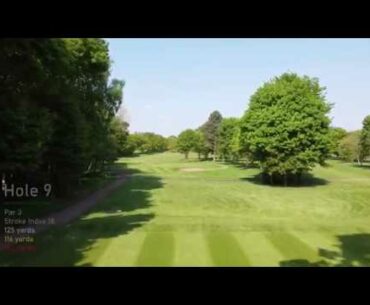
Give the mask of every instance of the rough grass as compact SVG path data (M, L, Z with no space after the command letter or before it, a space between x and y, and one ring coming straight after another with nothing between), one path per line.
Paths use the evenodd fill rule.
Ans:
M301 187L270 186L261 184L257 168L245 168L243 164L231 164L208 161L198 161L195 155L191 155L189 160L185 160L182 155L174 153L164 153L121 159L131 173L131 178L118 190L87 215L67 227L48 232L38 237L38 249L36 253L19 255L3 255L0 261L1 265L58 265L111 266L304 266L370 266L370 171L368 167L361 168L348 164L330 160L328 167L317 167ZM203 171L180 171L185 168L197 168Z

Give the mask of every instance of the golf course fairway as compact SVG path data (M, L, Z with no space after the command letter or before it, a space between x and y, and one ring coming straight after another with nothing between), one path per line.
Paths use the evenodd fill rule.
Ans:
M37 266L370 266L370 167L360 168L348 163L329 161L327 167L316 167L300 187L268 186L260 182L258 168L245 168L243 164L234 164L210 161L200 161L192 153L187 160L179 153L166 152L119 159L129 174L127 181L117 190L99 203L89 212L65 227L55 228L40 234L36 241L36 253L0 254L0 266Z

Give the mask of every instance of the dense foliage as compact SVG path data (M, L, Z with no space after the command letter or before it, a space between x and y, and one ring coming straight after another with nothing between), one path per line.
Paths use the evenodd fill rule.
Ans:
M209 152L213 155L213 158L215 161L217 152L217 148L218 142L217 144L219 128L221 124L222 120L222 116L219 111L215 111L210 114L210 115L206 123L201 126L200 129L203 132L204 136L205 145Z
M198 159L202 159L202 156L204 159L208 159L208 154L209 156L210 151L209 147L207 145L204 132L203 131L201 128L199 128L195 130L195 139L194 144L192 148L192 150L198 154Z
M225 160L236 160L240 157L239 136L239 119L235 118L224 118L221 123L219 129L218 134L218 138L217 142L218 142L217 152L220 159Z
M331 127L329 131L330 139L330 152L331 156L336 158L340 158L340 143L343 138L347 135L347 131L345 129L338 127Z
M328 116L331 106L325 99L324 89L315 78L301 77L293 73L286 73L267 82L251 96L249 107L242 118L223 118L219 111L212 112L206 122L195 130L187 129L177 136L166 137L150 132L128 134L128 124L116 115L122 103L124 81L110 78L111 62L107 43L102 39L3 39L0 45L0 173L2 181L8 184L33 184L52 183L55 195L68 194L71 187L79 183L81 177L87 174L103 172L106 164L122 156L128 156L136 153L154 153L169 150L184 153L186 158L191 150L206 159L212 153L213 159L234 160L247 156L250 161L258 161L264 176L270 183L298 181L301 175L310 170L317 164L323 164L327 157L332 156L344 160L361 162L370 156L370 115L364 119L362 131L348 133L342 128L331 128Z
M197 134L194 130L190 129L187 129L180 133L177 139L177 150L185 155L185 158L188 158L188 155L191 150L193 150L197 143L198 138Z
M286 184L292 180L298 183L302 174L312 169L315 164L323 164L330 151L330 143L329 128L330 120L327 116L331 106L325 101L324 88L320 87L318 80L307 76L301 77L292 73L286 73L261 86L250 99L249 108L241 120L241 140L243 148L251 153L253 159L259 162L265 178L271 183L282 182Z
M367 115L363 121L363 127L361 133L360 139L361 155L360 157L362 161L363 160L370 156L370 115Z
M167 139L167 147L169 151L176 151L177 143L177 137L175 136L169 136Z
M359 164L361 164L361 153L360 140L361 132L362 131L358 130L356 131L350 132L340 141L339 146L338 153L339 151L339 158L344 161L351 162L355 161Z
M32 184L44 182L52 183L57 194L66 194L71 186L78 182L80 176L87 171L99 171L103 169L105 162L114 159L115 155L112 149L114 136L110 137L110 132L117 129L111 122L120 106L122 101L123 82L118 80L109 81L110 60L107 43L102 39L3 39L0 45L0 130L1 138L0 153L1 157L0 170L2 178L6 183L25 183Z
M153 133L149 132L145 132L141 133L137 132L129 136L129 141L138 153L153 153L166 151L168 148L168 143L166 138L160 135Z

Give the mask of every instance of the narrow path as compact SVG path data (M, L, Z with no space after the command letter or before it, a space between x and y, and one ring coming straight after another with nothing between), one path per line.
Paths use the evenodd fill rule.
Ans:
M30 228L34 229L35 234L42 232L52 227L64 225L76 219L90 210L96 205L118 188L128 179L128 174L122 173L117 175L117 179L103 188L96 191L92 193L84 199L75 203L68 207L60 211L51 213L48 215L39 218L42 219L54 219L55 223L54 224L38 225L29 225L18 228ZM0 249L3 245L4 239L3 232L1 232ZM17 234L12 235L17 237Z
M119 187L126 181L128 177L126 174L122 174L113 182L103 188L98 190L94 192L84 199L60 211L49 214L46 218L51 218L55 220L55 225L63 225L68 223L74 220L91 209L103 199L109 195ZM38 233L53 225L46 225L44 226L37 226L36 231Z

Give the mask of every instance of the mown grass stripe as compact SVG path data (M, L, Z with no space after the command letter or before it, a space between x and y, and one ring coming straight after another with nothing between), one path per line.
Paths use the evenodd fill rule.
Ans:
M209 233L207 237L208 245L213 261L216 266L250 266L250 263L247 257L243 251L235 237L231 233L223 232L213 232Z
M309 262L316 261L319 261L318 250L312 248L295 236L289 233L277 232L266 233L266 236L273 245L284 257L284 261L279 262L280 265L298 265L300 261L303 266Z
M334 233L324 232L307 232L299 234L299 237L308 244L313 245L318 252L319 260L318 262L322 265L335 266L340 262L342 258L342 254L339 245L338 237Z
M335 233L320 231L321 232L315 231L311 232L307 232L299 233L299 237L300 239L313 247L318 250L323 249L337 250L338 246L338 242Z
M122 235L112 240L102 256L97 260L93 261L95 266L133 266L136 262L146 236L146 233L142 232L136 232L126 235Z
M147 234L142 247L136 263L137 266L170 266L173 264L174 256L174 238L173 233L169 232L149 232Z
M234 234L243 250L248 256L250 262L252 266L279 266L279 262L283 260L284 258L280 252L276 249L266 237L263 232L245 232L241 233Z
M213 262L210 256L204 234L199 232L176 232L175 237L176 244L175 259L175 266L211 266Z

